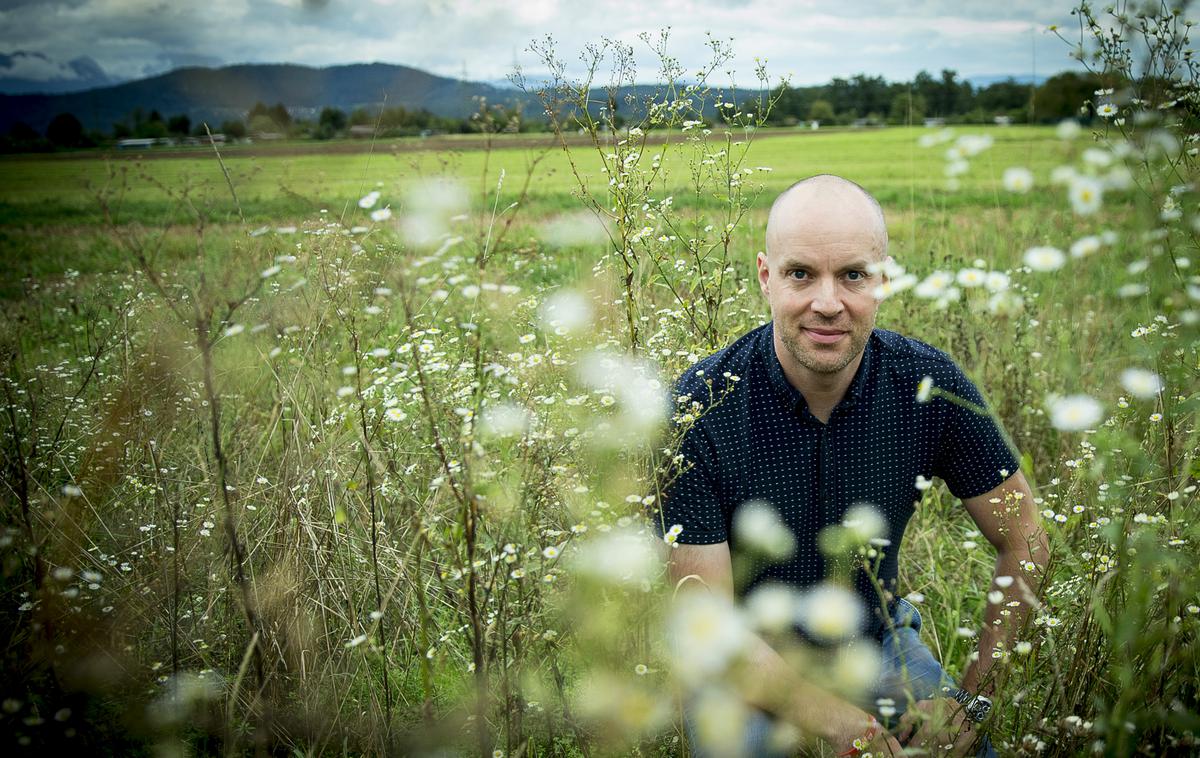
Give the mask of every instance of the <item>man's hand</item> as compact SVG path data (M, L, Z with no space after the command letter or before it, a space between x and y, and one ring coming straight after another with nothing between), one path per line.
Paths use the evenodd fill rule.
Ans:
M910 747L926 747L933 755L965 756L978 736L973 723L966 718L965 708L951 698L937 698L917 702L901 717L897 731L897 737Z
M830 727L824 738L833 748L836 755L856 755L868 752L876 756L903 756L903 749L899 742L880 724L871 716L852 706L847 706L842 713L829 713Z

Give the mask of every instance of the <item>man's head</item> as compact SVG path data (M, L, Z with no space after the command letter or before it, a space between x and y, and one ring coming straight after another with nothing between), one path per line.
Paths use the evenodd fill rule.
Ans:
M757 261L760 286L771 307L776 337L785 349L785 368L825 375L837 374L856 362L872 331L878 303L873 294L882 276L871 269L886 260L888 240L885 221L879 204L860 185L833 175L818 175L793 184L776 199L768 217L765 253L760 253Z

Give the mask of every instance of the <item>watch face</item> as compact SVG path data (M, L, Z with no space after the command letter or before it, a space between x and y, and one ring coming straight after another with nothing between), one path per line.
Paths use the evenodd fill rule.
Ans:
M983 721L988 715L992 706L991 700L981 696L977 696L972 704L967 707L967 713L969 718L977 722Z

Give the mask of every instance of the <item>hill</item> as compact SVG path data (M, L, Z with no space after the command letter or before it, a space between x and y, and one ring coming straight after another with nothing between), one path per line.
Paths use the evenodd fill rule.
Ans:
M75 93L0 95L0 133L21 120L41 132L58 112L73 112L87 128L108 131L114 122L122 121L136 108L158 111L165 116L184 113L195 123L243 117L256 102L284 103L296 117L311 117L328 105L348 111L360 106L378 105L386 100L388 107L424 108L443 116L463 116L476 110L475 97L486 97L490 102L510 103L521 93L483 83L463 82L400 65L373 63L316 68L290 64L252 64L214 68L189 67L145 79Z

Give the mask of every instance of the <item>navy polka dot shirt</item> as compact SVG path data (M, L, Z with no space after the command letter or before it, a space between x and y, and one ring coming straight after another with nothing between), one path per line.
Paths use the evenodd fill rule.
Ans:
M936 395L928 402L918 402L918 385L927 375L939 389L981 407L985 402L977 389L948 356L924 343L876 328L865 346L862 362L846 394L825 424L810 413L802 394L787 381L773 347L773 324L767 323L691 367L677 382L675 393L701 403L707 411L688 429L682 444L683 470L664 490L662 513L655 516L660 528L683 527L676 540L682 544L730 543L739 596L766 582L782 582L801 590L822 580L832 568L818 548L818 535L825 526L840 524L847 509L858 503L871 503L886 520L886 544L877 574L887 592L895 591L898 552L907 523L919 498L918 477L943 479L952 494L963 499L989 492L1018 470L1018 463L994 420ZM748 501L766 501L795 536L796 550L789 560L771 563L741 552L732 526L735 509ZM852 571L853 583L867 610L862 634L880 637L885 603L862 568ZM676 411L687 409L687 400Z

